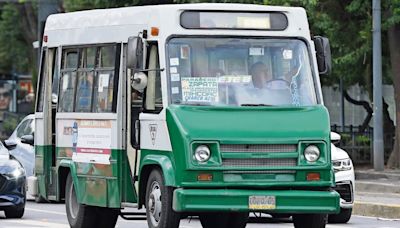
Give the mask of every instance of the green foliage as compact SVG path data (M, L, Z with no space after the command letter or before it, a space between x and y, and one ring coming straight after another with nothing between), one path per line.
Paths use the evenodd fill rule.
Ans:
M371 140L370 137L363 135L360 135L356 136L355 140L358 145L369 145Z
M4 73L17 72L22 72L24 73L29 72L29 68L30 50L31 46L26 43L23 37L22 32L20 21L20 16L18 11L15 5L11 4L6 4L1 8L0 25L0 72Z
M7 119L7 121L3 121L3 125L2 123L3 129L3 133L8 136L10 136L11 135L18 124L18 119L16 118L11 118Z

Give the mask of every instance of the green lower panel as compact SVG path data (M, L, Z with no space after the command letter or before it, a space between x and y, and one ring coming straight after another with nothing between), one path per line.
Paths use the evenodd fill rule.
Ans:
M276 200L276 209L272 210L268 212L283 213L339 213L339 194L334 191L317 191L295 190L250 190L228 189L175 189L173 196L173 209L176 211L188 211L192 212L201 211L251 211L249 208L249 196L275 196Z

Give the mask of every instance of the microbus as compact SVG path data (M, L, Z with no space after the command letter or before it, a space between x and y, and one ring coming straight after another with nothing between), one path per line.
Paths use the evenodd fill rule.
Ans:
M186 216L198 216L203 227L245 227L250 212L292 215L295 227L325 227L327 215L339 212L339 195L333 188L335 183L330 151L330 128L328 110L324 107L319 76L329 73L331 66L329 40L323 37L310 35L306 12L303 8L237 4L178 4L91 10L51 15L47 19L44 31L35 116L35 177L29 180L29 185L38 198L50 201L65 201L68 220L71 227L114 227L119 216L130 220L141 213L123 212L124 208L145 208L148 226L152 228L179 227L180 219Z

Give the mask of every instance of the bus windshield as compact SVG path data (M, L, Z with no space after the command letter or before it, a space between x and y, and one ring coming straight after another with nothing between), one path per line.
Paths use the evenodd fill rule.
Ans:
M317 103L309 55L306 44L302 41L297 39L280 39L212 38L173 38L168 42L169 86L172 104L227 106L309 106Z

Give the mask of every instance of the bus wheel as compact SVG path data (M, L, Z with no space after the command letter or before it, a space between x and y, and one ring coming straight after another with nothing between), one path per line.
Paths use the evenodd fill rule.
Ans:
M326 227L327 219L327 215L325 214L296 214L298 215L293 215L293 219L294 225L295 228L305 228L303 227L312 228L324 228Z
M147 220L149 228L175 228L179 227L180 219L180 215L172 209L172 198L173 188L165 186L164 181L163 175L159 169L154 169L150 174L148 180L146 190L146 195L145 204L146 208Z
M238 228L245 228L249 217L249 213L247 212L233 212L231 213L203 213L199 215L200 221L203 228L211 228L215 227L222 228L229 228L233 227Z
M66 197L65 195L66 203L65 201L66 207L66 211L69 224L73 228L94 227L96 224L96 219L95 212L96 208L89 206L81 205L77 200L76 194L72 178L70 173L67 178L66 185Z

